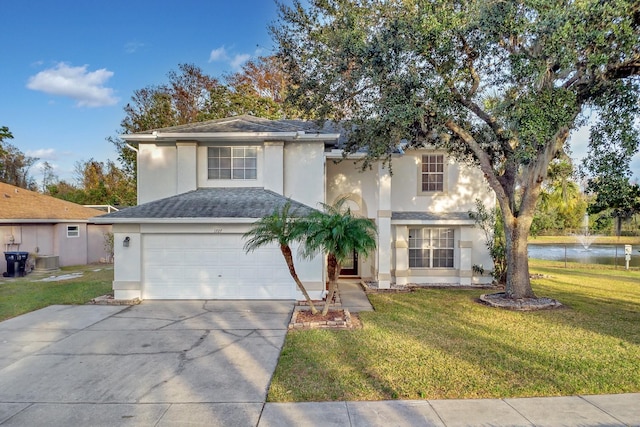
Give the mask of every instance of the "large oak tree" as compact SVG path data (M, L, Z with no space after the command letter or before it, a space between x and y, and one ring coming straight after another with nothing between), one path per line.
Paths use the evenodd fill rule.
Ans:
M640 3L636 0L537 0L533 1L371 0L294 0L292 6L279 5L279 19L270 27L282 59L296 89L292 96L298 105L322 118L331 117L344 120L351 131L345 149L350 153L366 146L370 159L386 160L403 139L418 147L424 144L447 150L459 159L474 162L482 171L494 191L503 216L507 246L507 298L535 297L529 279L527 240L535 209L550 162L562 153L572 130L585 122L587 114L600 111L599 117L607 117L609 112L621 108L637 118L640 65ZM637 131L632 120L620 124L638 145Z

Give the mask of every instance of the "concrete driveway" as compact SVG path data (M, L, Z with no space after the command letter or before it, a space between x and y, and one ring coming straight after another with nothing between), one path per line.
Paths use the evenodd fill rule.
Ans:
M293 307L293 301L146 301L136 306L52 306L0 323L0 426L77 425L107 426L122 425L155 425L159 426L188 425L257 425L266 397L266 393L282 347Z

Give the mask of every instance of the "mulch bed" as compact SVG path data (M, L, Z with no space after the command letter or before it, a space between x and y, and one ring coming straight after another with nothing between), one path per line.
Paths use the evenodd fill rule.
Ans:
M322 316L321 311L317 314L313 315L310 310L295 310L289 325L289 329L313 329L317 328L328 329L346 329L357 328L361 326L360 322L356 315L352 315L347 309L329 310L327 315Z
M560 302L554 299L545 297L531 298L523 298L517 299L507 298L505 292L498 292L500 293L484 294L480 296L479 300L484 303L494 307L518 311L531 311L560 308L564 307Z

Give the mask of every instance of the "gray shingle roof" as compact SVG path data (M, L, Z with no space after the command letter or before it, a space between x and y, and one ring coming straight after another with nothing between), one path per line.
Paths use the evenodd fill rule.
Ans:
M234 117L205 121L140 132L137 134L151 134L155 131L165 133L216 133L239 132L297 132L301 131L317 133L318 132L325 133L313 122L298 120L272 120L246 115L243 115Z
M450 220L463 220L467 221L471 220L468 212L459 212L437 213L428 212L420 211L410 211L406 212L392 212L392 220L423 220L427 221Z
M200 189L121 210L101 217L102 222L109 220L130 219L168 219L191 218L259 218L272 213L275 208L281 208L287 202L291 202L292 211L297 215L305 215L315 210L310 207L282 196L272 191L261 188L200 188Z

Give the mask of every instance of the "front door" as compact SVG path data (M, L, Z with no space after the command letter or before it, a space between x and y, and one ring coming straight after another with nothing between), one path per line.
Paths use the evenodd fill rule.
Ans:
M356 252L354 250L353 256L348 259L344 262L340 271L340 275L349 276L358 275L358 257Z

